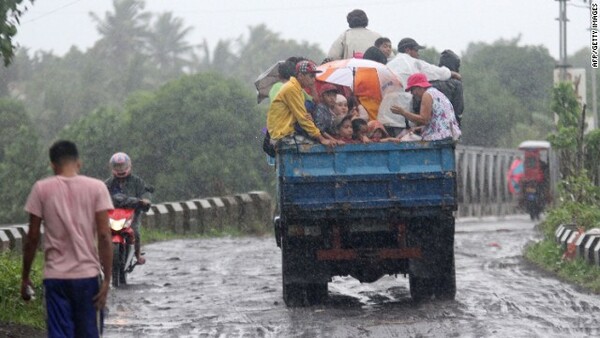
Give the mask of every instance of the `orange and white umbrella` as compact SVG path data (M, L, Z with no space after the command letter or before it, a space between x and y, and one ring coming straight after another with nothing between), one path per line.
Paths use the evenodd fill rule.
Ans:
M390 91L403 90L403 86L399 78L385 65L381 63L366 59L351 58L351 59L336 60L318 66L317 69L323 72L317 75L317 80L345 86L352 88L356 96L366 96L381 100L384 94Z

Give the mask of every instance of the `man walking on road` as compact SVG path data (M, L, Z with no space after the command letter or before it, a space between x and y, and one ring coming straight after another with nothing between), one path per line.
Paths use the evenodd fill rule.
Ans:
M98 337L102 334L103 312L106 302L112 270L112 249L111 236L107 211L113 209L112 201L104 182L78 174L81 164L75 144L69 141L56 141L49 150L51 165L55 175L38 181L34 185L24 208L29 214L29 227L23 251L23 265L21 289L21 296L26 301L31 299L31 295L28 291L31 287L30 272L40 238L42 220L44 223L44 284L47 315L47 328L49 337ZM108 277L101 281L102 274Z

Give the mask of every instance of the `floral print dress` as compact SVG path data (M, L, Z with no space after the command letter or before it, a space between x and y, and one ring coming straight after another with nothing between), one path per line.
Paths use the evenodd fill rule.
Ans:
M456 140L460 137L461 132L457 122L452 104L444 94L434 87L430 87L425 91L430 94L433 99L431 120L428 124L424 126L422 133L423 140L439 140L449 138Z

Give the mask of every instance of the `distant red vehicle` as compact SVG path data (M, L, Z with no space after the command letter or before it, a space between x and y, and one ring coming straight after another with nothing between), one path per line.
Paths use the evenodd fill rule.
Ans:
M550 185L549 160L551 148L550 142L545 141L530 140L522 142L518 148L524 152L523 167L523 174L520 181L520 187L519 204L530 216L532 220L537 220L547 204L551 201L552 196L550 190Z

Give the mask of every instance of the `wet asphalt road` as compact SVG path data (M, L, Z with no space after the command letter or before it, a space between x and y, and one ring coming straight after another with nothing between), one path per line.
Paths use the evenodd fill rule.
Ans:
M600 297L561 282L527 264L521 257L523 246L539 237L533 223L523 216L500 220L458 221L455 239L457 294L455 301L432 301L416 304L411 301L407 278L387 276L374 283L362 284L350 277L336 277L329 285L329 301L323 305L304 308L287 309L281 297L281 264L280 251L272 237L257 238L253 237L169 241L145 246L147 265L137 268L129 277L129 286L111 290L104 337L512 337L581 337L600 336Z

